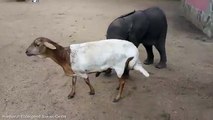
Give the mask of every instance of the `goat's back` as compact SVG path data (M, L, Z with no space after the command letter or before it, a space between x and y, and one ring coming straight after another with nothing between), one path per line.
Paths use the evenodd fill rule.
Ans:
M84 71L93 72L106 70L106 69L114 67L119 67L124 70L126 60L131 57L134 57L133 61L137 60L139 55L138 50L135 46L135 45L130 42L123 40L113 39L109 39L107 40L103 40L78 44L74 44L70 45L71 52L70 57L71 57L72 69L76 70L77 71Z

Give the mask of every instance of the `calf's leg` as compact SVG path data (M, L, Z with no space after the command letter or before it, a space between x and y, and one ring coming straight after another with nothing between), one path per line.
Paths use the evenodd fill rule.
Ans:
M145 65L148 65L153 64L154 59L153 61L154 57L152 47L152 45L147 45L143 44L144 48L145 47L147 54L147 58L144 62Z
M166 66L167 59L165 46L166 40L167 29L167 25L164 26L166 26L162 31L161 35L160 35L158 40L156 41L158 41L155 45L155 46L158 51L160 55L160 62L154 67L161 69L162 68L166 68L167 64Z
M111 68L106 69L108 70L102 71L106 74L104 75L110 75L112 70ZM95 76L97 77L103 72L97 72Z
M166 55L165 44L161 43L162 44L156 44L155 46L158 51L160 55L160 62L154 67L161 69L162 68L166 68L167 65L166 64L167 60Z

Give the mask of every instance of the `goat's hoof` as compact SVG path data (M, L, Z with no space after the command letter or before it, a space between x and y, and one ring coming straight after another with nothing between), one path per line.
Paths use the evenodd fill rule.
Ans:
M114 101L114 103L119 101L121 99L119 98L114 98L113 103Z
M89 95L95 95L95 92L89 92Z
M155 60L151 59L152 60L146 59L144 62L145 65L149 65L154 63L154 61Z
M159 69L166 68L167 67L166 63L158 63L155 67Z
M70 99L74 98L75 93L73 94L68 95L68 99Z

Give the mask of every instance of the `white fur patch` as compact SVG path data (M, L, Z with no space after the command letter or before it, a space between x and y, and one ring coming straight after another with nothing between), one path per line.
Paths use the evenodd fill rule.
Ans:
M35 55L38 56L40 58L46 58L46 56L42 55Z
M132 69L137 63L139 61L139 54L138 50L136 46L130 42L124 40L112 39L110 40L104 40L79 44L75 44L71 45L70 46L71 51L70 58L72 65L72 69L75 73L84 78L86 77L86 74L93 72L100 72L108 69L109 68L115 69L116 72L118 77L122 77L125 68L127 59L133 57L133 58L129 63L128 67ZM148 78L148 74L141 70L141 68L139 69L134 69L141 72L147 76Z

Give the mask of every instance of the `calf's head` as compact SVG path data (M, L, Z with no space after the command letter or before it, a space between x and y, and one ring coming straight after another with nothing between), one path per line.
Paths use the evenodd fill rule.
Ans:
M56 43L47 38L41 37L38 38L36 38L27 49L26 51L26 55L29 56L36 56L40 55L41 56L45 56L43 57L47 56L48 52L48 51L57 49L57 47L61 47Z

